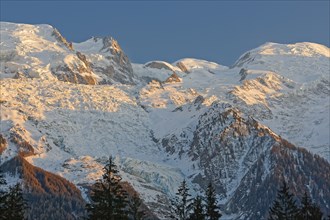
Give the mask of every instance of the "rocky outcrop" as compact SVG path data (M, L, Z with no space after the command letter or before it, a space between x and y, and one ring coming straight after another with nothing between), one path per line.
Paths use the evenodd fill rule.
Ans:
M23 128L19 126L14 126L14 127L10 129L10 136L9 140L16 145L18 151L21 155L26 156L30 156L35 154L33 146L24 138L24 137L26 133L26 130Z
M2 154L2 152L6 149L8 144L6 140L2 134L0 134L0 154Z
M91 63L87 60L86 56L80 52L76 52L76 57L72 56L75 60L71 63L67 63L63 64L51 69L53 75L55 75L58 79L62 81L74 83L79 84L95 85L98 84L97 80L93 72L91 67Z
M186 73L190 73L190 72L184 64L184 63L180 61L181 62L177 62L176 65L181 71Z
M240 77L241 75L240 81L243 81L246 77L248 73L248 70L247 70L243 68L242 68L239 73Z
M60 80L65 82L69 82L78 84L82 84L93 85L97 84L97 82L95 78L89 73L87 72L86 76L81 73L86 73L85 71L86 69L85 68L81 66L76 69L71 69L68 65L64 65L62 66L56 66L58 67L52 69L52 73Z
M171 71L174 71L174 69L169 66L171 65L162 61L153 61L151 62L147 62L149 63L145 64L145 68L146 67L157 69L163 69Z
M108 76L112 77L108 79L104 79L104 82L110 82L111 84L111 81L118 82L125 84L134 84L134 79L133 81L134 76L132 66L128 57L121 48L116 40L115 40L111 37L106 37L102 39L103 43L103 47L101 50L101 52L110 54L110 56L106 56L107 59L111 61L112 65L108 65L104 67L99 66L95 63L93 67L97 69L103 73Z
M165 80L165 83L178 83L182 81L182 79L174 72L170 77Z
M73 51L73 47L72 43L67 41L60 33L55 27L52 34L52 36L54 36L57 41L62 44L67 48L72 51Z
M94 51L89 48L88 51L79 51L78 47L75 56L69 62L56 66L51 69L53 75L55 75L59 80L73 83L93 85L98 84L111 84L115 83L134 84L134 76L131 64L128 58L119 45L118 42L111 37L107 37L103 38L92 38L97 45L101 40L102 46L98 51ZM57 30L53 32L56 39L71 50L73 50L72 44L69 44L60 34ZM103 56L101 60L99 58L101 54ZM74 56L73 54L68 56Z

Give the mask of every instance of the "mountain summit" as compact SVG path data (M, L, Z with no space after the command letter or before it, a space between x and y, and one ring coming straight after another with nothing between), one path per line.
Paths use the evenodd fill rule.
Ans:
M0 148L2 166L7 173L7 180L20 179L32 187L29 180L40 181L41 191L48 186L40 176L50 177L57 187L68 181L74 183L62 190L75 195L74 201L81 212L83 200L87 200L89 187L102 175L102 169L109 155L113 155L124 181L129 182L140 195L145 205L160 219L165 219L169 215L167 208L181 181L185 178L194 195L201 193L211 180L214 184L224 219L264 219L282 181L286 180L293 191L299 196L306 190L328 215L330 190L329 107L330 83L329 79L330 61L328 47L312 43L281 44L267 43L242 55L233 66L228 67L212 62L190 58L181 59L171 64L164 61L151 61L144 64L131 63L115 39L108 37L94 37L82 43L71 43L56 29L48 25L32 25L1 22L0 66L1 100L1 115ZM14 172L16 167L24 167L24 175ZM73 217L74 208L69 205L65 210ZM65 198L67 204L73 203Z
M100 38L94 38L82 43L76 44L69 42L62 36L58 30L48 25L32 25L1 22L1 34L2 38L1 51L1 55L6 62L2 66L2 72L6 74L2 77L9 77L13 75L17 78L23 77L34 78L44 78L49 79L54 77L62 81L81 84L87 84L91 85L100 84L112 84L118 82L128 84L134 84L134 77L132 68L129 59L121 49L117 41L110 37Z

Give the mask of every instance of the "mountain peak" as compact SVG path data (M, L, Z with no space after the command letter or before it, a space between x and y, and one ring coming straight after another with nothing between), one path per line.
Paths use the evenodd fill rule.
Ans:
M243 65L243 63L249 63L255 60L260 60L261 57L281 57L285 56L296 57L321 57L330 58L330 50L327 46L315 43L305 42L296 43L292 44L283 44L268 42L254 49L250 50L245 53L235 62L234 66L239 67Z
M325 56L326 57L330 57L330 53L329 48L323 45L315 43L307 42L300 42L292 44L282 44L270 42L268 42L264 44L253 50L251 51L254 51L262 55L285 55L304 56L309 57L317 55Z

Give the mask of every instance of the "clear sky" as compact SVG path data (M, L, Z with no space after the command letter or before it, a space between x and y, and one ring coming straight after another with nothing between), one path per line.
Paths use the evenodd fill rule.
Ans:
M112 36L117 39L124 50L133 62L144 63L151 60L161 60L172 62L181 58L190 57L204 59L217 62L226 65L231 65L243 52L256 47L266 42L289 43L306 41L320 43L329 46L329 1L194 1L47 1L1 1L1 21L5 21L36 24L45 23L50 24L57 28L69 41L78 42L84 41L93 36Z

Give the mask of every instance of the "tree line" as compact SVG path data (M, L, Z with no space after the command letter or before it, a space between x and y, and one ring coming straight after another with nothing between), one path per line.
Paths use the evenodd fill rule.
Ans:
M278 190L276 198L273 203L269 210L268 216L268 220L321 220L326 218L323 218L323 214L319 206L315 203L313 203L310 197L305 190L304 195L301 199L300 206L297 205L297 201L295 200L296 196L290 192L289 188L285 180L283 180L283 183L280 189ZM330 220L330 216L328 218Z
M99 220L107 219L108 220L124 220L128 219L137 220L145 219L146 214L141 207L142 202L138 195L129 196L120 184L121 178L112 157L109 157L109 159L103 170L103 174L102 179L98 180L93 186L90 196L90 203L85 206L88 212L88 219ZM176 194L176 197L172 199L170 209L171 213L167 218L182 220L217 220L222 216L217 205L216 192L211 182L209 184L205 193L205 198L199 195L194 198L193 199L189 193L189 188L185 179L180 185Z
M175 198L171 202L171 215L169 216L171 219L186 220L218 220L222 215L217 204L216 192L211 182L209 184L205 192L205 196L198 195L194 198L191 198L191 195L189 193L189 187L184 179L179 188Z
M148 217L142 201L137 193L129 193L123 188L122 179L111 155L103 169L102 178L96 181L91 188L90 193L90 201L86 206L87 216L83 219L100 220L134 220L153 219ZM215 188L210 181L204 195L198 195L192 199L186 180L182 181L178 189L175 197L171 199L169 219L184 220L216 220L221 219L222 214L218 205ZM282 187L278 190L276 198L270 208L268 214L268 220L320 220L325 219L321 210L317 204L313 203L306 191L298 207L295 195L291 193L285 181L283 181ZM4 219L9 220L17 220L26 219L25 212L27 208L27 203L24 198L20 183L10 187L7 191L2 189L7 183L0 168L0 220Z

